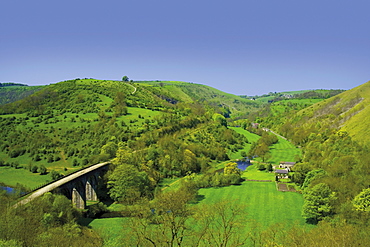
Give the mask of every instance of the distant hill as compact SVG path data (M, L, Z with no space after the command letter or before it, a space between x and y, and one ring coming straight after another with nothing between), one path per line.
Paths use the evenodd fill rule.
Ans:
M42 89L39 93L30 98L22 100L16 103L3 108L3 113L20 113L29 110L34 111L41 106L40 104L48 107L50 103L59 108L65 104L58 104L59 99L64 103L66 99L70 104L66 110L71 109L76 112L76 106L82 109L84 104L80 102L82 98L91 97L88 91L92 90L96 93L104 89L104 95L112 99L117 91L122 91L125 95L125 99L127 106L145 107L151 109L155 109L167 106L171 108L182 103L198 103L206 105L213 108L226 117L232 117L246 115L254 111L258 110L261 104L247 99L243 99L235 95L226 93L205 85L184 82L168 81L159 81L127 82L106 80L84 79L77 79L75 80L67 81L40 87L18 87L12 86L0 89L2 93L0 97L2 104L10 103L24 98L29 95ZM49 97L53 97L53 101L49 103ZM138 90L133 93L134 89ZM64 94L68 91L67 95Z
M16 83L0 83L0 105L10 103L24 98L42 89L45 86L28 86L24 84Z
M265 102L263 103L271 102L269 103L287 99L324 99L329 98L338 94L346 90L336 90L330 89L332 90L322 89L318 89L316 90L303 90L297 91L275 92L270 92L270 93L258 96L259 95L253 96L241 95L240 97L252 100L254 100L257 102Z
M244 115L255 111L261 106L260 102L254 102L250 100L241 98L241 97L231 94L226 93L211 87L199 84L173 81L147 81L143 82L139 82L136 84L147 88L159 97L173 103L182 102L190 103L191 102L196 102L212 106L221 110L221 113L226 117Z

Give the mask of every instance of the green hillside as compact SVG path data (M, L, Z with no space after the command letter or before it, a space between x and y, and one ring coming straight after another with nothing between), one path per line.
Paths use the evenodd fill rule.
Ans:
M0 83L0 105L10 103L24 98L40 90L46 86L29 86L20 84L8 83Z
M339 128L344 131L348 132L353 139L361 143L366 143L369 141L362 137L370 134L369 121L370 123L370 81L357 87L325 100L312 106L300 111L296 117L296 122L306 122L308 123L319 122L323 124L328 125L333 128Z
M154 152L155 154L144 154L134 162L145 162L153 160L156 172L151 175L156 184L161 177L182 176L189 170L199 171L208 168L211 160L227 160L228 149L237 150L243 148L244 138L226 128L226 119L219 113L230 114L222 104L208 104L211 93L215 98L231 100L232 96L225 95L212 88L181 82L167 82L166 86L153 82L145 82L137 83L118 81L87 79L76 79L45 86L39 91L18 101L0 106L0 166L13 167L11 182L6 177L6 173L1 172L0 181L9 185L19 183L33 188L36 184L27 180L33 180L33 176L24 176L23 168L33 173L42 173L43 168L49 172L49 176L42 176L37 181L42 184L50 179L50 171L59 172L52 179L59 174L65 175L87 165L114 158L118 149L123 147L131 152L137 151ZM189 155L194 167L185 167L184 155ZM199 97L191 91L199 89ZM177 136L170 141L171 145L167 143L173 134ZM167 162L166 169L161 164ZM141 160L148 155L147 161ZM204 98L201 103L199 98Z
M202 104L209 105L215 108L218 108L220 113L226 117L235 117L243 115L245 116L252 112L256 111L261 105L259 102L254 102L250 100L241 98L235 95L223 92L211 87L199 84L174 81L147 81L143 82L140 82L135 85L147 86L154 93L158 96L165 99L170 102L198 102Z

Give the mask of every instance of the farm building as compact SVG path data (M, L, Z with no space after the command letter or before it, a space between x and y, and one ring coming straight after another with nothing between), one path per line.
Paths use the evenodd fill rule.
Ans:
M284 168L289 170L290 172L290 169L297 163L293 162L283 162L285 161L279 163L279 168Z
M276 169L275 172L276 175L281 178L286 178L288 177L288 173L289 173L288 169Z

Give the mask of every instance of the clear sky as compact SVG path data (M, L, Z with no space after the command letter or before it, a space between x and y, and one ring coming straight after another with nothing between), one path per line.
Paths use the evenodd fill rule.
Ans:
M61 1L41 0L10 0L0 2L0 82L19 82L31 85L43 85L76 78L91 78L120 80L124 74L134 80L177 80L205 84L226 92L242 95L252 95L291 90L331 88L351 89L370 80L370 0L320 0L243 0L237 1L199 0L195 1L159 0L113 0L97 1L65 0Z

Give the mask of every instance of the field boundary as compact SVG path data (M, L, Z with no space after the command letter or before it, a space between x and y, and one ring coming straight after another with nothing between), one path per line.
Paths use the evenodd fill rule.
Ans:
M247 179L244 181L248 181L261 182L274 182L271 180L257 180L251 179Z

